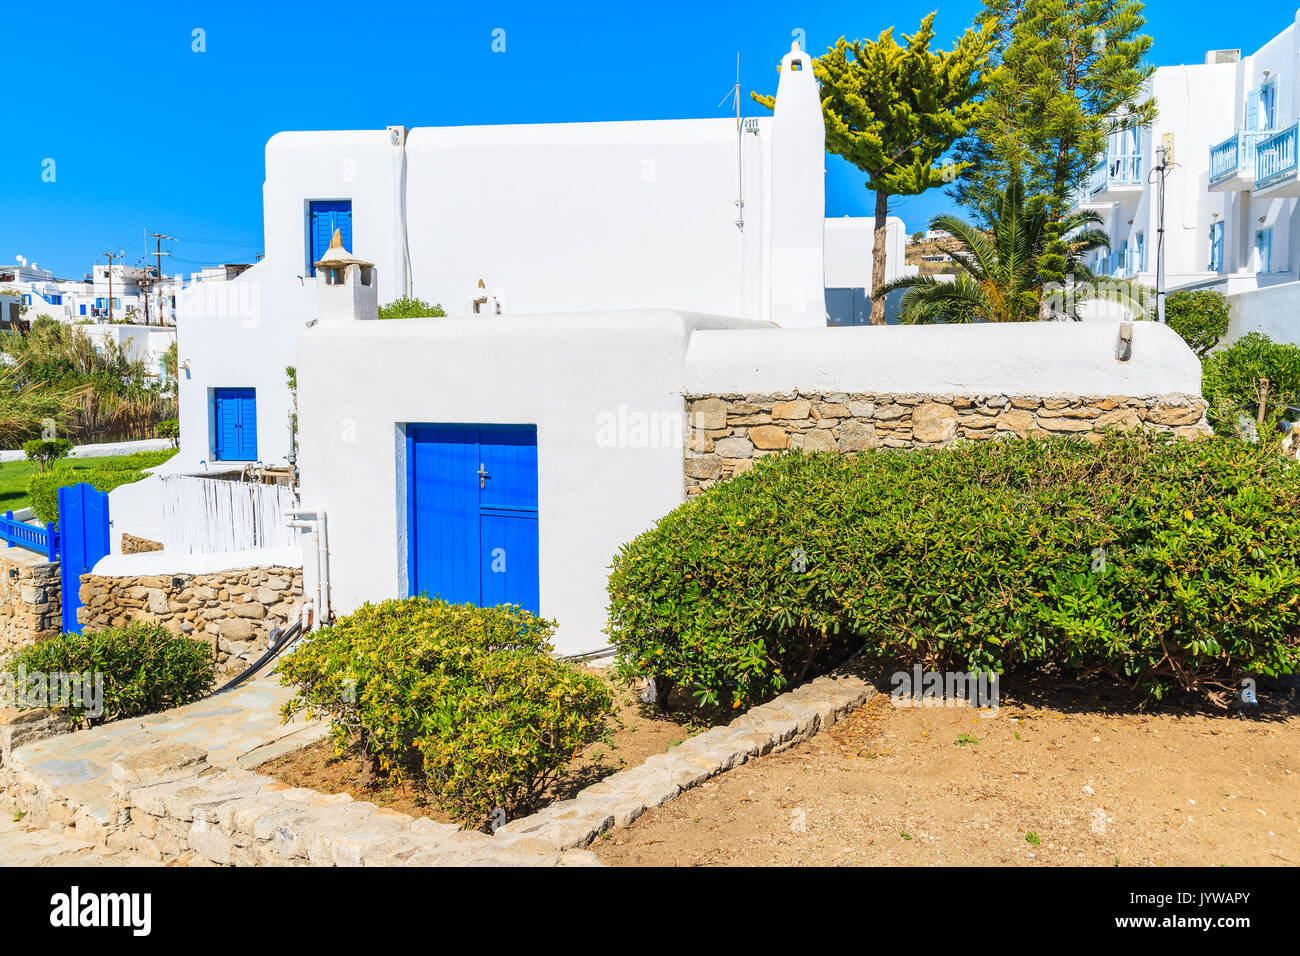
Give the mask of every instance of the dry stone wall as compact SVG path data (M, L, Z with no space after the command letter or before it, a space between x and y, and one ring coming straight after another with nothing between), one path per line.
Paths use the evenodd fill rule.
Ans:
M20 548L4 549L0 544L0 656L59 633L61 629L60 571L57 563L46 561L43 557Z
M1051 396L836 393L812 393L696 395L687 397L688 423L684 454L686 494L693 495L717 482L750 469L757 458L792 448L852 453L877 448L939 448L960 440L984 440L1004 436L1077 435L1094 441L1105 428L1149 428L1192 438L1211 434L1205 416L1206 404L1200 396L1177 394L1148 397L1055 395Z
M299 617L303 588L301 569L285 567L236 569L204 574L153 575L129 577L82 575L78 618L83 628L95 629L138 621L157 621L173 631L208 641L213 649L219 675L236 676L267 649L270 631Z

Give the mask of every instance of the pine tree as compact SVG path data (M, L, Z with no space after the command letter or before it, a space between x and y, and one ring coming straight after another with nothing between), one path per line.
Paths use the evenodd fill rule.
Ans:
M929 14L901 46L893 37L892 28L883 31L875 41L841 39L813 64L821 88L827 150L850 161L868 175L865 186L875 192L875 225L873 253L871 324L884 325L884 299L879 292L885 281L885 241L889 197L899 195L915 195L954 179L964 166L960 164L939 165L954 143L967 132L975 118L977 96L983 84L993 42L993 27L983 26L966 31L949 52L932 51L934 13ZM753 93L754 100L772 109L774 97Z
M1015 168L1023 171L1028 193L1045 197L1051 214L1058 218L1066 212L1072 195L1105 152L1107 136L1118 131L1149 125L1155 116L1155 101L1143 95L1145 83L1153 71L1144 61L1152 39L1140 32L1145 24L1141 0L984 0L985 8L976 20L995 33L997 66L992 72L973 128L958 146L958 158L970 165L949 191L961 204L973 207L1004 188ZM1053 260L1060 260L1058 244L1054 246Z

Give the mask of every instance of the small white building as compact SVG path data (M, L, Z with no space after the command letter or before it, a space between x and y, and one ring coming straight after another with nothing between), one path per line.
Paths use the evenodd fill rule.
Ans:
M1075 200L1078 207L1100 212L1111 237L1110 251L1098 254L1091 266L1099 273L1155 286L1159 229L1155 166L1157 145L1170 151L1172 166L1165 179L1164 240L1166 290L1214 288L1229 296L1234 311L1229 340L1257 328L1277 340L1300 342L1300 178L1297 163L1297 122L1300 118L1300 31L1295 20L1256 52L1242 57L1240 50L1210 50L1201 64L1158 67L1149 83L1159 114L1151 128L1112 134L1107 153Z
M292 401L285 370L315 305L314 270L337 229L347 250L362 250L376 262L381 305L407 295L441 305L449 315L534 316L665 308L708 315L727 315L789 327L827 324L827 289L869 289L870 249L856 265L827 267L827 259L860 254L863 220L827 223L824 217L824 129L810 56L796 50L785 57L773 115L746 119L711 119L279 133L266 147L265 259L227 283L195 283L179 297L181 450L171 467L180 471L235 467L246 458L278 463L290 453L288 423ZM241 423L239 442L227 442L229 421ZM890 262L903 262L901 240L893 242Z
M824 265L826 290L827 324L834 326L861 325L869 324L873 279L874 217L842 217L825 220ZM905 256L908 239L903 221L897 217L888 217L886 224L886 282L916 273L919 267L905 263ZM887 298L886 319L893 322L900 293Z

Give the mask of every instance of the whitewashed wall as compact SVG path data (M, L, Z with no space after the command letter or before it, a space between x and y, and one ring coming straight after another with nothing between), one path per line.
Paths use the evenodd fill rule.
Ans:
M334 610L344 614L362 603L406 594L406 506L403 426L408 423L536 424L538 441L541 613L559 620L557 648L567 654L604 647L605 589L609 562L619 547L683 501L683 452L679 435L648 443L610 442L602 422L683 418L683 395L809 391L1054 395L1152 395L1200 392L1200 366L1186 345L1167 326L1135 325L1132 360L1120 363L1114 355L1119 326L1105 323L780 329L756 323L660 311L556 315L544 322L533 316L324 323L306 332L297 350L302 404L302 506L327 512Z
M301 507L327 512L333 604L343 614L365 602L407 594L404 424L452 422L536 424L538 440L540 582L541 614L560 620L557 647L564 654L604 647L604 580L616 549L682 501L682 360L690 330L747 323L665 311L536 316L323 323L305 333L297 350L301 399ZM679 423L674 433L641 443L609 441L608 424L621 416Z
M377 263L381 304L405 292L408 248L412 292L455 315L468 313L480 278L505 314L538 316L578 311L665 308L806 325L824 325L822 242L824 180L821 115L811 68L781 74L776 115L747 120L744 133L729 119L412 129L403 147L391 131L279 133L268 144L264 196L266 258L232 282L197 285L178 298L181 360L181 450L173 470L201 470L210 453L209 400L213 387L257 387L259 457L278 462L289 449L285 422L291 400L283 379L298 335L315 315L307 265L307 204L314 199L351 199L353 215L353 252ZM779 122L789 142L777 149Z

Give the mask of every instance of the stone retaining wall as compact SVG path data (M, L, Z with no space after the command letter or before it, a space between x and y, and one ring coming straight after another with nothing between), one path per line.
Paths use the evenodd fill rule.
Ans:
M82 576L80 595L83 606L77 614L83 628L96 629L136 621L159 622L171 630L209 641L213 649L219 675L236 676L267 649L270 631L298 618L302 602L302 573L300 568L273 567L236 569L204 574L155 575L130 577Z
M684 474L687 495L693 495L716 482L748 470L756 458L791 448L856 452L876 448L913 448L942 447L959 440L983 440L1003 436L1079 435L1093 440L1103 428L1149 428L1192 438L1211 434L1205 416L1206 404L1200 396L1177 394L1153 397L1056 395L1044 396L836 393L790 393L782 394L688 395L689 424L684 451Z
M21 548L4 549L0 543L0 655L58 634L61 630L60 570L57 562L48 562L41 556Z

